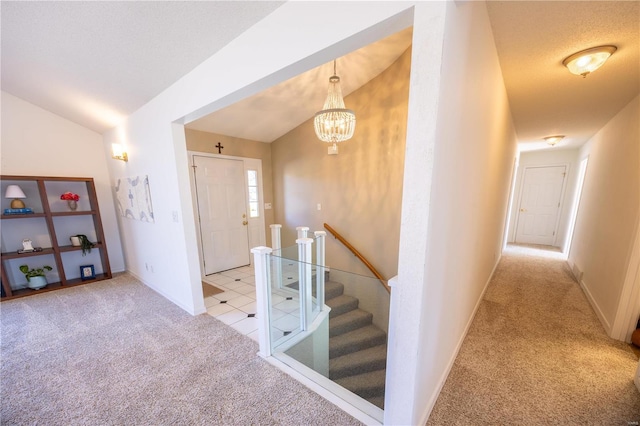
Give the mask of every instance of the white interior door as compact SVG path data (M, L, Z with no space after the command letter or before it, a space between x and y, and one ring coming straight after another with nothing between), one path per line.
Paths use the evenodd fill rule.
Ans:
M204 269L206 275L242 266L249 264L249 244L248 239L244 168L244 161L200 156L194 156L195 177Z
M566 174L566 166L551 166L549 167L538 167L526 168L524 172L524 179L516 232L516 242L523 243L550 245L554 244L563 185Z

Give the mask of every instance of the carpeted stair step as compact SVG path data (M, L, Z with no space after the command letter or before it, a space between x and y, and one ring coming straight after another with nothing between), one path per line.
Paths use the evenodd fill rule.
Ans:
M344 285L333 281L326 281L325 284L325 304L326 301L337 297L343 295L344 289Z
M386 370L384 369L358 375L346 377L335 381L338 384L365 399L385 396L384 395L385 381Z
M359 300L356 298L344 294L325 301L325 304L331 308L330 318L336 317L340 315L350 311L358 308Z
M339 296L343 294L344 288L343 284L331 281L325 281L325 301ZM296 282L288 284L287 287L295 290L299 290L299 282ZM312 289L312 296L314 297L316 296L316 292L315 279Z
M369 325L350 332L329 338L329 358L331 359L376 346L386 344L386 333L374 325Z
M373 316L371 313L359 309L355 309L341 315L331 318L329 324L329 335L332 337L349 332L354 330L371 324Z
M387 345L380 345L374 347L331 359L329 366L329 378L335 380L349 376L362 374L386 368L386 363Z

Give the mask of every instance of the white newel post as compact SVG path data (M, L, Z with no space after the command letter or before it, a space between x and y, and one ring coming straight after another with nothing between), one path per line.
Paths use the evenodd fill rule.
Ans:
M264 358L271 356L271 341L270 318L271 313L270 309L271 301L271 295L269 278L271 248L260 246L250 250L254 255L255 281L256 291L256 317L258 321L259 355Z
M314 234L316 237L316 251L317 273L316 275L317 291L316 297L318 305L318 311L322 311L324 309L325 295L325 244L326 231L315 231Z
M270 227L271 228L272 246L271 248L275 251L281 249L281 231L282 225L280 224L271 224Z
M301 226L300 227L296 227L297 233L297 238L299 239L303 238L307 238L307 232L309 231L309 227L305 227Z
M282 279L282 263L281 259L282 253L280 252L281 246L281 232L282 224L270 224L271 231L272 243L272 247L273 251L275 251L279 258L277 260L274 264L275 266L274 271L273 282L275 282L275 288L283 288Z
M312 313L312 286L311 273L312 247L311 247L313 240L310 238L300 238L295 241L298 245L299 265L299 284L300 306L300 322L301 330L304 331L308 330L313 318Z

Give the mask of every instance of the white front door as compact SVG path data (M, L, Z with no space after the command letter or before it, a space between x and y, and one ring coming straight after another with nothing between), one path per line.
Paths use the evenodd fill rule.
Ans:
M525 243L549 245L554 245L563 185L566 174L566 166L551 166L549 167L536 167L526 168L524 172L524 178L515 239L516 243Z
M248 239L244 168L244 161L201 156L194 156L196 190L205 275L242 266L249 264L249 244Z

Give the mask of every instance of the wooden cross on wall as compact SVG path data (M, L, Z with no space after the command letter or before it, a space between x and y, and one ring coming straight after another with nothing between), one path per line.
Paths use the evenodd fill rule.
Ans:
M221 154L221 150L225 147L224 146L223 147L219 141L218 144L214 147L219 149L218 150L219 152L217 153Z

